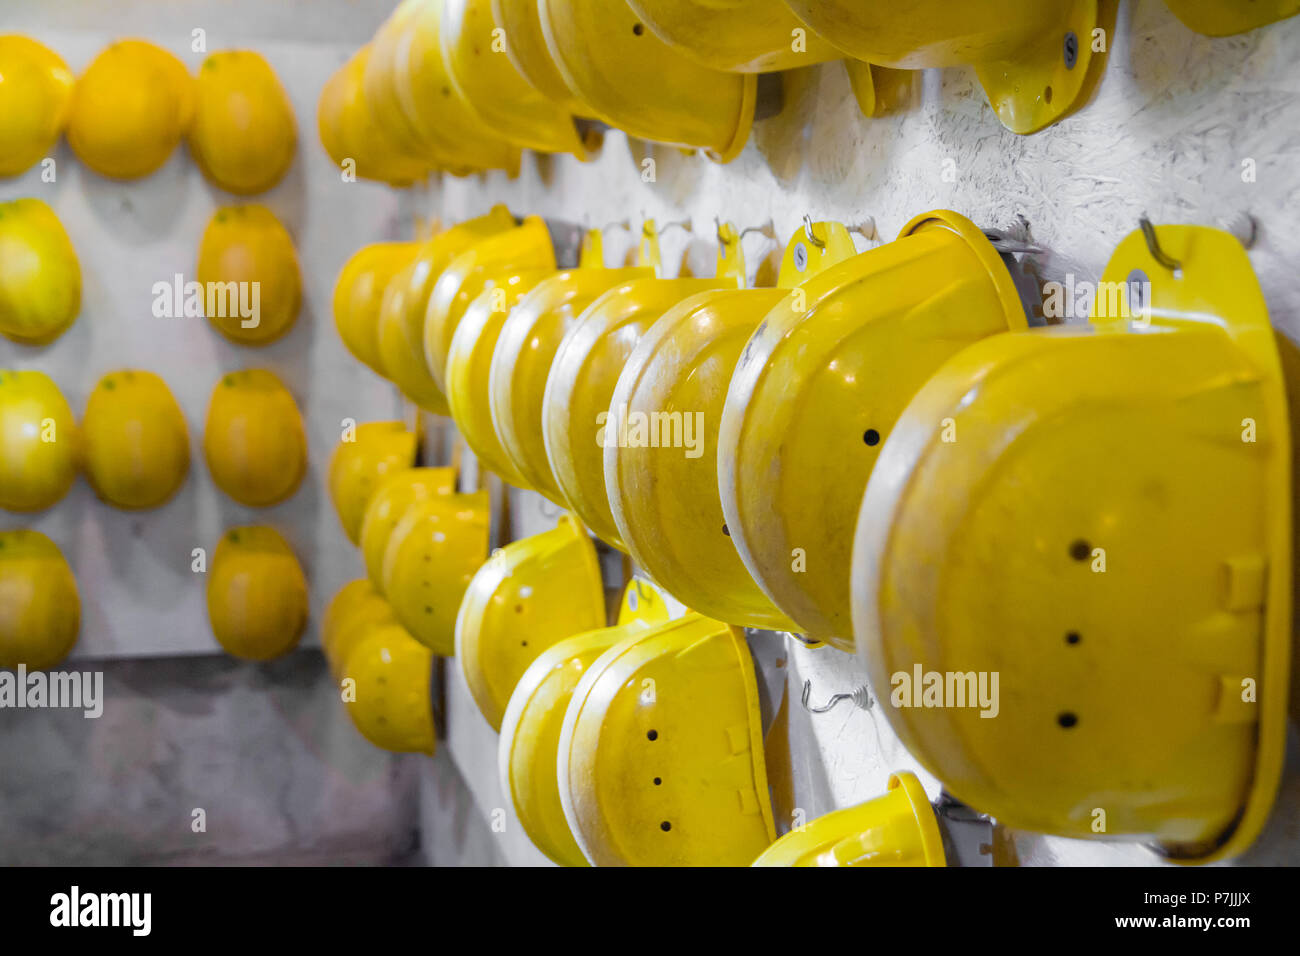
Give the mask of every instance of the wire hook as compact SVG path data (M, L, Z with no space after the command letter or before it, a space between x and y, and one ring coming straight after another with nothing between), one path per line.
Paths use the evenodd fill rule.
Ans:
M850 693L841 693L833 695L827 703L820 707L814 707L809 704L811 692L811 681L806 679L804 682L801 697L801 704L808 712L817 714L829 712L844 700L851 700L857 708L868 711L872 705L872 700L868 687L864 685L857 688Z
M1140 227L1149 251L1153 259L1159 264L1177 276L1181 275L1182 269L1181 262L1167 255L1160 246L1154 226L1144 213L1139 220Z
M803 218L805 235L810 243L820 250L826 248L826 243L815 235L812 221L810 215L805 214Z

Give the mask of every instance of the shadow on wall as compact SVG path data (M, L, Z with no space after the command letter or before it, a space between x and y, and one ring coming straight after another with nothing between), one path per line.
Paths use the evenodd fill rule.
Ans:
M103 671L103 715L88 720L81 710L6 710L0 731L0 865L283 864L398 864L420 861L417 792L420 756L386 754L366 743L351 725L319 652L301 650L267 665L246 664L223 656L79 663L81 672Z

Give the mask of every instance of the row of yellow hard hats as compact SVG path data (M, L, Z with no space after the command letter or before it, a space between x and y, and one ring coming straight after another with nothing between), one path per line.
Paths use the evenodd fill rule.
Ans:
M232 528L222 537L213 556L207 588L208 619L217 642L232 655L251 660L267 660L289 651L302 636L308 614L306 578L290 546L276 530L261 526ZM42 533L30 529L0 530L0 667L35 670L57 667L74 647L80 633L81 603L74 573L57 545Z
M141 178L160 168L184 137L203 174L218 187L241 195L267 191L281 179L291 163L296 149L296 125L291 105L274 71L260 54L244 50L220 51L206 56L195 78L181 61L166 50L142 40L118 40L103 50L76 80L60 56L33 39L19 35L0 35L0 177L16 176L47 156L66 129L69 145L81 161L101 175L122 180Z
M303 280L291 235L270 210L258 203L217 208L200 241L194 282L179 288L170 283L155 284L153 306L155 318L205 317L224 337L240 345L261 346L278 340L293 327L301 308ZM57 339L76 319L80 311L82 279L78 258L68 235L53 210L41 199L26 198L0 203L0 247L4 252L0 270L0 335L25 345L45 345Z
M403 0L372 40L327 82L317 111L321 141L337 164L354 163L356 175L404 186L438 170L459 174L486 169L516 170L521 148L586 157L589 142L579 124L594 119L646 140L702 149L725 162L742 150L754 119L759 72L791 69L848 57L856 95L869 116L891 95L876 85L898 85L890 70L973 64L994 110L1007 127L1022 134L1040 130L1086 102L1102 74L1115 18L1115 0L969 0L960 4L927 0L906 5L844 0ZM1192 28L1214 35L1241 32L1297 13L1300 1L1279 0L1243 5L1232 0L1168 0L1170 7Z
M943 865L945 856L935 817L916 778L904 773L891 780L891 796L802 825L775 844L753 665L741 631L693 612L673 620L658 587L638 580L627 587L615 626L606 627L605 600L595 550L584 528L566 515L553 530L512 543L487 560L486 495L455 495L451 468L409 468L400 425L373 423L370 452L340 448L339 474L355 475L357 462L368 461L371 481L341 482L341 506L370 483L360 539L370 577L347 584L332 601L323 625L323 645L353 722L365 737L384 750L431 753L436 746L431 701L432 657L455 652L476 702L500 735L499 759L503 785L528 836L548 857L564 865L745 865L755 860L764 865Z
M968 709L896 709L893 719L918 758L967 802L1024 827L1091 836L1094 808L1109 813L1108 834L1147 836L1187 859L1240 850L1259 830L1276 786L1286 702L1290 560L1289 435L1279 365L1265 306L1245 252L1232 236L1208 228L1147 226L1118 247L1093 305L1092 326L1029 330L1011 272L987 237L961 216L938 210L915 218L894 242L857 254L843 227L811 223L790 241L777 290L739 289L734 232L723 233L717 280L631 278L587 299L559 294L600 269L585 267L541 279L515 303L494 293L536 276L547 232L534 220L478 243L441 273L429 298L424 334L430 379L441 366L458 425L485 462L561 503L696 611L730 624L788 628L862 654L880 699L891 697L891 676L911 670L1000 673L1014 695L998 721ZM1190 653L1190 635L1226 628L1243 639ZM1148 673L1181 675L1142 695L1128 686ZM478 701L492 721L512 685L508 687ZM1208 773L1209 756L1235 764L1237 774ZM694 415L700 415L698 456L687 454ZM1137 715L1150 726L1149 738L1126 733ZM951 749L954 739L979 747L978 759ZM513 389L531 389L535 401L506 401ZM465 380L488 385L457 391L459 355Z
M128 511L161 507L180 489L190 468L189 429L167 384L153 372L125 369L104 375L91 392L80 428L57 385L42 372L0 370L0 509L17 512L38 512L53 506L65 496L81 468L101 501ZM302 418L294 398L277 376L268 370L252 369L225 374L213 390L207 413L203 444L206 463L216 485L238 503L251 507L270 507L294 495L307 471L307 443Z

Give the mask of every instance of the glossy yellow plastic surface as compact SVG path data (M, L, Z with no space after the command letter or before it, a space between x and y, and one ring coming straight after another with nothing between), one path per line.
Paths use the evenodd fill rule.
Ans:
M269 209L259 204L220 207L210 220L200 243L196 277L204 291L202 311L214 328L230 341L243 345L266 345L284 336L297 321L302 301L302 275L291 235Z
M506 483L525 488L531 487L508 456L496 431L489 402L490 369L503 326L521 299L539 284L557 275L553 270L534 270L511 275L499 282L493 281L470 305L458 325L450 346L446 368L449 404L459 432L474 453L481 466L498 474Z
M127 511L157 508L172 498L184 482L190 465L190 445L187 425L181 409L164 381L152 372L138 370L120 370L101 377L89 397L82 423L85 475L99 498L109 504Z
M81 304L82 278L78 259L70 239L53 210L41 199L26 198L0 203L0 335L24 344L43 345L56 339L77 319Z
M614 645L586 669L573 692L560 733L557 773L562 805L572 834L588 861L597 866L746 866L774 841L775 833L765 768L758 691L749 649L740 630L689 611L686 616L654 627Z
M1156 227L1157 243L1181 268L1172 274L1156 261L1139 232L1122 240L1103 276L1091 328L1063 326L978 342L949 361L913 399L888 442L862 502L853 555L854 625L860 652L880 701L892 699L891 676L925 671L999 675L998 717L982 720L982 707L889 707L888 717L911 753L957 797L1009 826L1080 838L1151 840L1177 862L1202 862L1239 853L1257 837L1273 803L1285 747L1292 598L1290 440L1285 387L1265 301L1243 248L1227 233L1200 227ZM946 420L956 441L943 441Z
M54 382L42 372L0 369L0 509L16 512L37 512L51 507L64 498L75 479L80 461L80 440L72 410Z
M719 487L727 528L745 566L770 600L808 636L850 651L853 647L848 575L851 541L844 529L852 525L874 462L908 400L943 362L970 342L1011 329L1025 329L1026 320L1011 276L990 243L974 225L958 214L937 210L917 217L904 227L899 239L855 256L817 275L768 313L744 349L728 388L718 432Z
M329 487L331 498L345 533L354 545L360 545L360 536L366 508L373 493L388 475L413 467L417 448L417 436L401 421L382 421L359 424L337 447L331 460L329 472Z
M511 695L501 725L498 751L501 786L510 798L523 828L533 843L553 861L566 866L588 866L568 826L560 799L556 769L560 732L568 703L582 674L606 649L669 619L667 604L653 585L637 579L626 587L616 626L583 632L562 640L539 655L526 670Z
M216 485L238 503L251 507L268 507L286 500L296 492L307 470L307 443L302 417L293 396L274 373L260 368L229 373L215 386L208 408L204 437L204 449L207 465Z
M492 9L495 21L505 32L507 39L506 54L523 77L539 92L574 115L586 117L595 115L589 106L581 101L567 85L556 66L546 42L539 15L537 0L492 0Z
M372 47L368 44L358 50L356 54L327 81L322 90L317 109L318 132L322 145L343 174L404 187L424 179L437 164L436 156L413 157L403 151L387 128L381 125L364 98L363 82Z
M805 867L945 866L946 862L941 836L933 809L918 779L910 771L890 775L887 794L862 804L826 814L788 833L761 854L752 865L762 867L792 866Z
M1300 14L1300 0L1250 0L1246 3L1239 0L1165 0L1167 7L1188 27L1200 33L1217 37L1239 34Z
M794 631L797 627L772 604L747 571L730 537L718 491L717 434L728 385L746 342L768 312L784 300L794 286L855 254L852 238L840 223L816 223L810 227L819 247L802 227L787 246L777 289L721 289L693 295L667 311L638 342L620 376L610 406L628 426L628 443L606 443L603 461L607 496L618 534L638 565L693 610L735 625ZM735 230L727 230L723 249L744 262Z
M77 641L80 625L80 602L75 576L59 549L48 537L33 529L0 530L0 667L15 669L21 664L32 670L52 668L65 658Z
M554 529L512 542L492 556L475 574L461 604L455 627L455 651L472 695L481 713L494 730L500 730L506 706L518 681L539 654L567 637L606 625L603 586L595 549L585 529L571 515L562 515Z
M374 628L351 649L343 666L342 680L353 680L352 695L345 698L347 710L357 729L372 744L386 751L433 754L436 747L431 691L434 655L397 625L382 625Z
M130 39L111 43L91 63L76 82L67 128L68 143L79 159L95 172L110 178L129 180L149 175L163 165L190 128L195 108L195 82L184 63L167 51L146 41Z
M345 346L353 356L380 375L386 374L379 342L380 317L387 288L420 253L423 245L420 241L379 242L362 247L343 265L335 284L332 301L335 326Z
M916 0L905 5L879 0L784 0L805 24L852 56L878 65L911 69L972 64L994 110L1003 124L1016 133L1032 133L1060 119L1087 101L1105 63L1106 53L1094 51L1093 30L1112 22L1115 0L965 0L959 4L943 0Z
M228 653L244 660L265 661L280 656L296 646L305 628L308 615L308 593L306 579L297 557L282 536L271 527L236 527L225 533L216 548L208 575L207 602L210 624L217 640Z
M375 628L384 625L397 624L396 618L387 602L366 577L350 582L338 591L327 606L321 624L321 642L322 650L336 682L342 679L344 665L351 650Z
M0 178L17 176L50 154L67 123L75 81L64 60L52 50L25 35L0 35Z
M754 115L757 86L755 75L730 74L706 68L670 47L649 30L625 0L538 0L539 13L546 42L558 71L573 94L610 125L641 139L706 150L712 157L726 163L739 154L748 138Z
M456 95L463 99L480 121L515 145L543 152L568 153L585 160L586 154L571 113L536 90L518 70L506 53L511 37L495 19L490 0L444 0L440 34L444 60Z
M240 195L251 195L270 189L281 180L293 161L297 140L296 121L287 94L271 66L260 54L249 50L230 50L210 54L199 68L196 86L196 108L188 139L191 154L206 177L218 187Z
M486 390L488 423L516 478L510 483L537 490L561 506L565 501L548 460L542 434L543 403L548 375L561 342L587 307L611 288L631 281L653 277L653 269L639 267L612 269L582 267L559 273L539 284L505 317L494 349L487 355L488 375Z
M836 48L803 25L780 0L627 0L633 10L658 37L678 51L706 67L729 72L758 73L794 69L836 59L843 56Z
M415 15L419 12L423 0L402 0L374 35L362 74L361 88L364 104L371 119L382 131L392 145L408 160L421 161L458 173L467 171L466 165L422 133L403 106L398 87L405 81L401 71L408 55Z
M456 492L456 472L454 468L446 467L428 468L423 467L405 469L389 475L378 485L365 510L360 539L360 544L368 577L372 584L383 594L383 564L392 534L408 509L417 502L442 495L450 495Z
M565 504L601 539L620 549L627 550L614 521L606 491L603 458L605 442L624 440L618 427L610 421L610 405L618 378L639 339L664 313L685 298L704 291L738 287L744 278L722 277L710 279L636 279L617 285L590 304L563 338L552 361L542 404L542 431L547 459Z
M401 109L415 130L441 154L453 156L463 165L476 169L501 169L514 176L519 170L520 150L482 120L455 91L456 86L445 59L442 32L444 0L422 0L417 6L394 56L395 85Z
M382 567L382 590L390 602L397 617L415 639L442 657L454 654L457 615L472 578L488 556L490 520L488 491L480 491L468 494L441 495L418 502L406 510L391 534Z
M448 400L430 374L424 357L423 336L425 314L434 285L444 269L458 255L478 240L513 227L515 222L505 206L499 204L486 214L458 225L435 236L423 245L408 266L392 278L385 289L377 322L377 341L379 364L388 378L412 401L428 412L445 416L450 414Z
M447 391L446 366L452 340L458 324L472 301L495 279L504 279L511 274L539 269L556 270L555 254L549 232L540 217L530 216L519 226L481 240L453 260L438 278L427 306L424 331L425 356L429 371L443 393Z

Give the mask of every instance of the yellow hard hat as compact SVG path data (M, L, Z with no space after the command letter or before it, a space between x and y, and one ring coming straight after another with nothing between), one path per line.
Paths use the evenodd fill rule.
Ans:
M625 269L579 268L561 272L540 283L504 319L495 348L483 356L487 365L486 400L487 422L514 475L511 483L537 490L558 504L565 502L548 460L542 434L543 401L551 365L563 339L587 307L606 292L623 283L654 276L652 269L638 267Z
M716 289L686 298L655 322L636 346L623 369L609 406L617 421L610 428L640 428L642 441L604 444L605 489L617 531L636 563L685 604L705 615L737 625L793 631L798 627L778 610L750 576L732 543L718 492L717 433L728 384L745 344L768 312L782 302L795 286L854 255L855 247L847 229L838 223L816 223L800 229L788 243L776 289ZM728 228L722 235L728 255L744 262L737 232Z
M495 19L490 0L445 0L440 31L444 63L452 82L452 90L484 124L515 145L543 152L569 153L585 161L587 156L572 113L535 89L517 69L506 53L511 39L503 24Z
M573 692L560 733L557 774L565 818L585 857L594 865L671 866L701 865L726 866L749 865L775 838L764 758L758 691L750 651L740 630L689 611L686 616L642 631L611 647L586 669Z
M587 631L565 638L547 649L529 665L510 696L501 725L498 751L501 786L512 802L524 830L534 844L553 861L567 866L588 866L568 826L560 798L556 770L561 727L572 693L584 671L607 649L668 619L668 609L663 597L648 583L638 579L627 585L616 626Z
M734 276L709 279L633 279L612 288L589 305L560 344L550 368L542 404L542 432L547 459L564 502L599 538L620 549L627 550L614 521L606 491L603 458L605 444L620 438L609 407L620 375L638 340L665 312L689 296L705 291L738 287Z
M94 171L106 177L127 180L147 176L163 165L190 127L195 107L195 82L186 65L169 52L147 41L129 39L113 42L98 55L76 81L67 128L67 141L78 158Z
M90 394L82 423L86 476L99 498L107 503L127 511L157 508L170 500L184 482L190 465L190 447L188 429L182 411L164 381L154 373L140 370L120 370L103 376Z
M515 221L504 205L497 205L488 213L442 232L423 244L409 264L389 281L384 293L377 322L378 361L386 376L412 401L427 411L444 416L450 414L448 400L430 374L424 355L423 332L428 302L437 279L454 258L478 240L513 227Z
M628 4L645 25L675 50L708 68L730 72L759 73L794 69L840 58L842 54L828 42L805 28L781 0L627 0Z
M390 606L367 578L361 578L350 582L338 591L327 606L321 624L321 647L335 681L339 681L343 676L343 668L351 649L375 627L398 623Z
M58 547L48 537L34 530L0 530L0 667L16 669L20 664L31 670L53 668L65 658L77 641L80 625L80 601L75 577Z
M328 155L345 173L354 172L356 177L378 181L401 187L422 181L436 165L435 157L413 157L403 152L388 130L377 121L363 95L363 80L371 48L367 43L325 83L318 103L317 120L320 140Z
M0 508L16 512L35 512L45 510L63 499L74 482L80 462L80 439L72 411L56 384L42 372L0 369Z
M670 47L651 32L627 3L617 0L537 0L546 42L559 72L576 97L589 105L602 120L632 136L652 141L703 149L723 162L733 159L744 148L752 125L757 91L756 76L725 73L703 67Z
M441 34L444 11L444 0L422 0L413 13L394 61L395 87L401 109L414 128L441 153L457 157L459 164L476 169L501 169L512 175L518 174L521 150L481 120L455 92L455 84L445 59ZM491 38L484 38L485 50Z
M205 230L199 248L196 278L203 291L203 313L218 332L231 341L243 345L266 345L284 336L298 319L302 298L302 277L292 237L272 212L260 203L218 208Z
M420 468L403 469L388 475L378 484L365 509L360 538L360 544L369 580L383 594L382 572L384 560L393 531L410 506L419 501L438 496L454 494L456 490L456 470L450 467Z
M414 638L441 657L454 654L457 614L474 574L487 557L490 527L489 495L485 490L472 493L443 495L419 501L408 507L390 536L382 567L382 590L392 606L398 620Z
M379 343L379 323L387 288L416 257L424 245L420 240L375 243L363 247L351 256L340 271L333 290L332 305L336 328L345 346L354 357L380 375L386 375Z
M373 493L387 475L413 466L416 454L417 436L400 421L379 421L359 424L337 447L331 460L329 474L329 487L331 498L345 533L354 545L360 545L360 536L366 508Z
M1177 862L1202 862L1239 853L1256 838L1272 807L1285 749L1291 627L1291 452L1286 391L1267 307L1245 251L1229 234L1198 226L1149 227L1149 238L1134 232L1117 247L1097 289L1091 327L1062 326L977 342L941 367L901 415L863 497L852 554L853 623L861 657L894 728L911 753L958 799L1012 827L1080 838L1146 840ZM936 695L949 707L911 706Z
M296 492L307 470L307 442L301 414L291 393L274 373L261 368L227 373L214 389L208 408L204 437L204 451L208 467L217 486L238 503L251 507L267 507L284 501Z
M380 625L373 628L351 649L343 666L341 680L354 682L350 693L345 696L347 711L358 731L370 742L381 749L394 752L434 753L436 745L431 694L433 654L397 625Z
M461 163L423 135L402 107L397 85L403 80L398 69L409 48L413 19L424 0L402 0L383 23L373 37L362 75L361 89L365 106L371 118L403 156L416 161L425 161L446 169L460 171Z
M77 318L81 305L82 279L77 255L67 234L53 210L41 199L27 198L0 203L0 254L4 265L0 270L0 335L24 344L44 345L58 338Z
M905 7L882 3L863 3L858 0L783 0L802 22L855 58L883 66L913 69L972 64L994 111L1005 126L1016 133L1031 133L1050 125L1084 104L1095 88L1106 63L1106 50L1097 51L1092 41L1094 30L1113 28L1115 4L1100 0L1044 3L1040 0L970 0L956 5L946 0L916 0Z
M495 429L490 402L490 372L502 328L521 300L540 283L544 284L557 275L554 270L542 269L512 274L499 281L493 281L469 306L458 324L449 348L446 372L449 402L458 430L482 466L500 475L507 483L523 488L532 487L507 454Z
M210 622L215 638L228 653L241 659L263 661L280 656L296 646L305 628L308 615L308 593L306 579L298 559L284 538L273 528L261 526L232 528L222 536L214 554L207 587L207 603Z
M69 115L75 80L63 59L55 52L25 35L0 35L0 178L17 176L49 154L63 131Z
M565 513L554 529L510 543L479 568L463 598L455 626L455 653L460 662L471 694L488 724L499 731L508 700L521 676L538 655L559 641L580 632L606 625L604 591L595 549L583 526Z
M552 270L556 268L555 254L549 231L540 217L530 216L520 225L481 240L453 259L437 280L427 306L424 330L425 357L430 373L441 390L446 394L446 365L452 339L457 326L469 305L491 281L516 273L539 269Z
M1166 0L1167 5L1177 18L1190 28L1205 35L1220 37L1243 33L1271 23L1297 15L1300 11L1300 0L1255 0L1249 3L1241 3L1236 0Z
M492 0L492 9L495 23L504 30L507 41L505 53L520 74L538 91L550 100L577 116L594 117L595 112L568 87L558 69L548 47L535 0Z
M845 650L853 649L848 580L851 541L843 530L852 524L872 467L908 399L945 360L972 341L1027 324L1012 276L987 238L969 221L954 212L934 211L912 219L895 242L869 250L814 276L769 312L746 345L729 385L718 432L719 487L727 529L748 571L771 600L804 633Z
M865 803L827 814L789 832L761 854L752 865L761 867L919 866L940 867L947 865L943 844L934 811L917 777L908 771L889 776L887 794Z
M260 54L249 50L231 50L212 53L204 60L198 72L195 116L187 139L196 164L210 181L225 191L249 196L270 189L282 179L293 161L298 133L291 103L273 68Z

